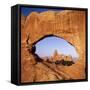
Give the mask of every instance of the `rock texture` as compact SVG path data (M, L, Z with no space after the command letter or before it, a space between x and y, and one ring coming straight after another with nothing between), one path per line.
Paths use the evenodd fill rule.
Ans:
M85 27L86 23L85 16L86 15L85 11L71 10L64 10L59 12L51 11L47 11L39 13L38 12L34 12L30 13L27 17L21 16L21 82L33 82L46 81L50 81L54 80L54 81L58 80L62 80L79 79L85 79L85 61L86 63L85 57L86 59L85 50L85 42L86 29L85 31L86 25ZM46 36L48 35L54 35L62 38L66 40L75 47L80 56L76 63L70 66L62 66L54 64L52 64L45 62L37 62L34 54L31 53L33 52L29 52L28 49L30 50L30 46L32 50L33 45Z

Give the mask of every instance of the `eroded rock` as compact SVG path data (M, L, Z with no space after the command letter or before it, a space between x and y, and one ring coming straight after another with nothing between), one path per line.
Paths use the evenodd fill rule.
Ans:
M49 11L40 13L34 12L30 13L27 17L26 20L25 18L21 18L25 20L22 20L21 21L21 41L21 77L21 82L34 82L45 81L49 81L54 80L54 81L58 80L62 80L79 79L84 79L85 77L85 61L86 63L85 56L85 31L85 13L84 11L64 10L56 13L54 12L56 11ZM71 66L61 66L53 64L47 63L47 61L43 62L38 62L37 59L41 60L40 59L40 58L32 52L32 48L34 43L35 43L43 37L46 35L54 35L62 38L66 40L74 46L79 54L79 60L74 64ZM30 39L28 41L29 43L30 41L29 46L27 43L28 34ZM33 49L35 49L34 47Z

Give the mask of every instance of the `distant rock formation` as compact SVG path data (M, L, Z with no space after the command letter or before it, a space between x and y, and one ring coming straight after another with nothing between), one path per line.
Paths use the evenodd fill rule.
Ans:
M50 57L52 57L52 61L55 61L53 62L58 61L62 61L60 60L68 61L72 61L73 59L71 55L65 55L61 53L60 55L57 50L55 50L53 56Z
M57 49L56 51L55 49L53 56L52 55L53 61L59 61L63 59L62 55L63 57L63 55L58 53Z
M71 55L65 55L67 56L63 56L63 59L66 61L72 61L73 59Z

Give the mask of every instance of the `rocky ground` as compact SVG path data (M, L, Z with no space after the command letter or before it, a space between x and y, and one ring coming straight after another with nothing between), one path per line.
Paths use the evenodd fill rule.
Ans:
M45 61L39 58L38 55L32 53L32 49L31 51L28 51L28 49L24 47L22 47L22 52L23 56L22 61L21 67L22 65L21 72L22 70L21 74L22 82L35 82L50 81L65 80L81 79L84 79L85 78L84 73L84 67L83 69L79 63L78 65L76 61L75 65L74 63L68 66L69 65L65 65L61 63L57 63L53 62Z

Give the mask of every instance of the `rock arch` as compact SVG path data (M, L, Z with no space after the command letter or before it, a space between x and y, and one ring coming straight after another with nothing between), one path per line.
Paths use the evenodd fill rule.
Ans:
M81 58L82 56L82 51L83 47L80 46L82 46L81 42L84 40L81 41L80 33L83 31L85 31L85 21L84 23L85 19L85 12L81 11L73 11L69 10L66 10L56 13L53 11L48 11L40 13L34 12L33 12L27 17L24 28L25 32L23 36L25 40L29 32L30 36L30 41L32 44L36 42L41 38L47 35L55 35L59 37L61 37L66 40L74 46L75 46L75 47L80 55ZM23 41L25 41L24 39Z
M66 70L68 74L69 70L72 70L72 68L77 67L79 70L79 67L81 67L81 71L79 75L79 76L75 77L78 78L85 78L85 76L81 76L85 74L85 71L82 70L85 69L85 40L85 11L73 10L64 10L59 12L56 13L55 11L47 11L39 13L37 12L33 12L28 15L24 23L24 25L21 32L22 32L21 35L21 45L25 44L26 42L27 37L29 34L30 38L30 42L31 44L35 44L36 42L40 40L44 37L50 35L54 35L58 37L60 37L64 39L73 45L76 49L79 54L80 57L78 61L75 65L73 65ZM71 76L74 77L74 75ZM24 57L23 55L22 57Z

